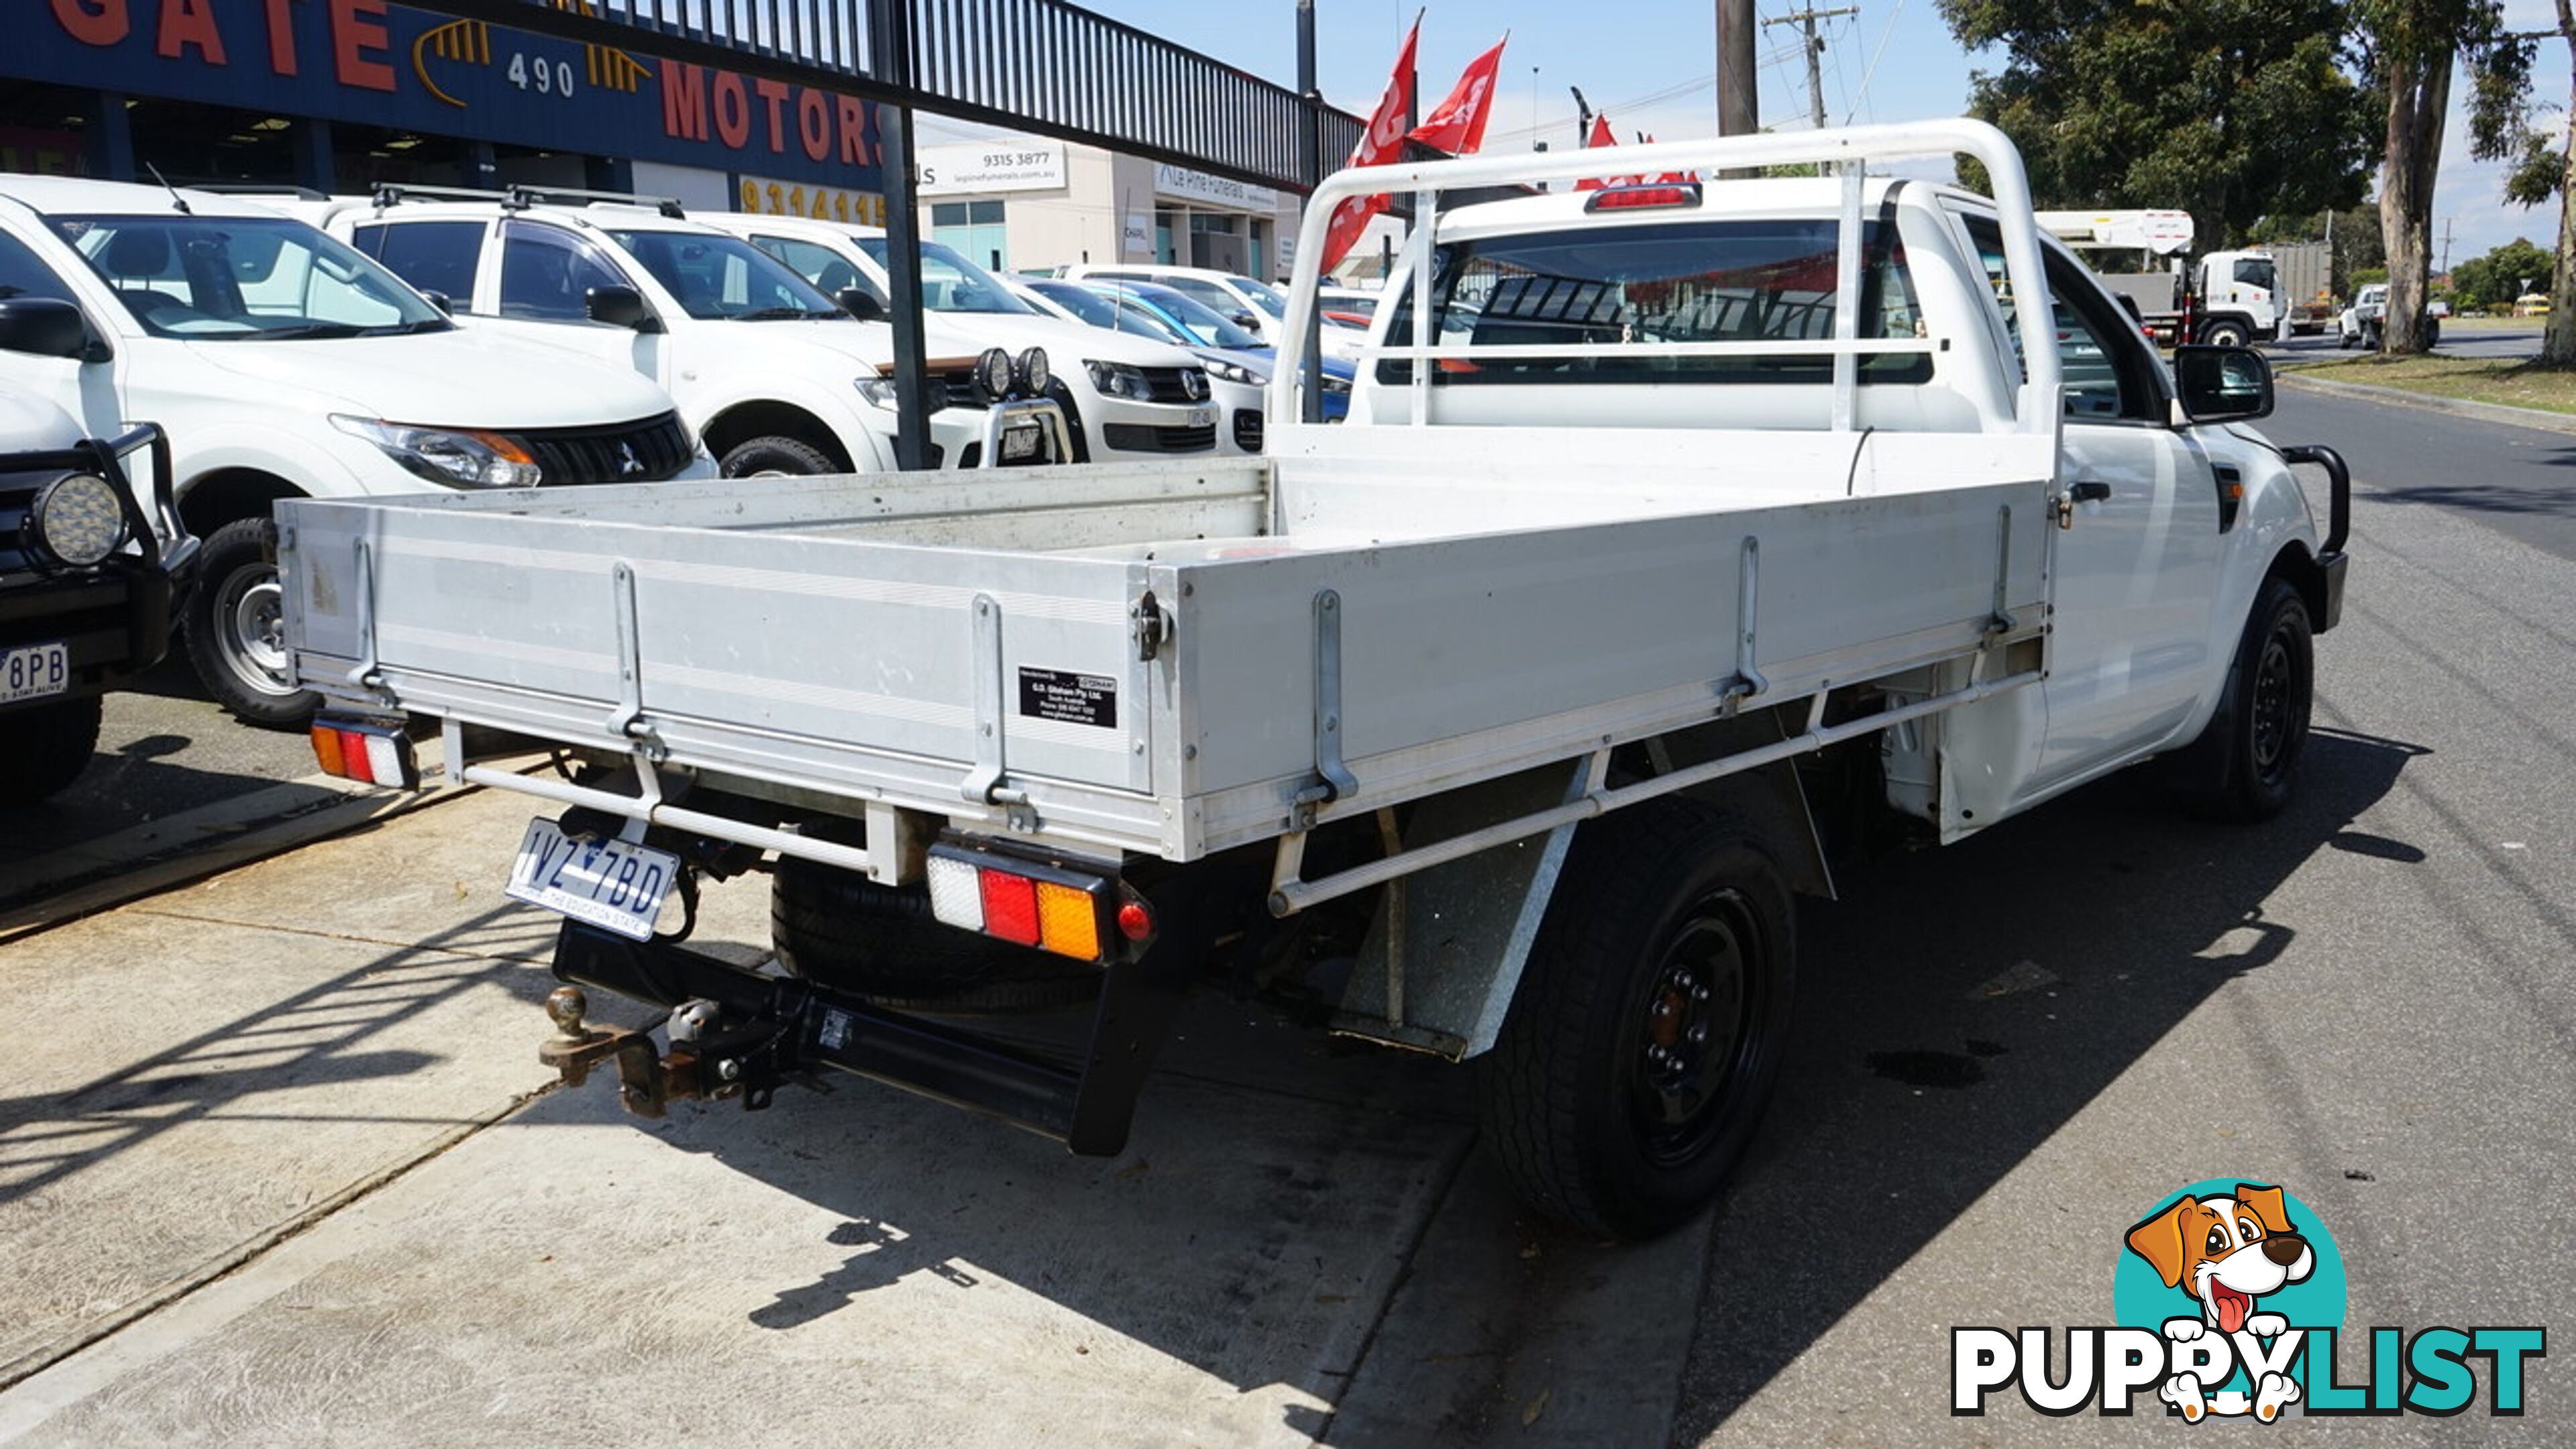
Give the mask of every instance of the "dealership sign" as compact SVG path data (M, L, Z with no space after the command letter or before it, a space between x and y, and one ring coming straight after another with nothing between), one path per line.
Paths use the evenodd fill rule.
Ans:
M37 15L12 24L0 71L70 85L514 144L740 172L863 191L882 190L875 107L853 97L709 67L676 64L615 46L584 44L368 0L31 0Z
M919 193L926 196L983 194L1063 188L1066 183L1065 148L1061 142L1015 140L1006 142L957 144L922 148L918 154Z

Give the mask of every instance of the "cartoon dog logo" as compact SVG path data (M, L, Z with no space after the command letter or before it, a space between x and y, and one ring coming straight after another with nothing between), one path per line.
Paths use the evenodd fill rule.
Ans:
M2280 1187L2238 1183L2232 1196L2184 1197L2129 1230L2126 1244L2154 1267L2166 1285L2187 1293L2200 1305L2198 1316L2167 1318L2162 1329L2177 1344L2195 1340L2211 1329L2230 1335L2246 1332L2266 1341L2289 1329L2282 1314L2257 1311L2257 1299L2308 1278L2315 1268L2315 1254L2288 1218ZM2245 1412L2244 1407L2212 1404L2203 1377L2179 1371L2165 1381L2158 1394L2195 1424L2208 1412ZM2266 1372L2255 1388L2250 1410L2268 1423L2301 1394L2297 1381L2284 1373Z

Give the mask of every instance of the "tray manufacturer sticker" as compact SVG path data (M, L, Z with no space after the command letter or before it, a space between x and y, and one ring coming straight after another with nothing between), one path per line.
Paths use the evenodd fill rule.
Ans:
M1111 677L1021 666L1018 671L1019 713L1028 717L1105 728L1117 727L1117 682Z

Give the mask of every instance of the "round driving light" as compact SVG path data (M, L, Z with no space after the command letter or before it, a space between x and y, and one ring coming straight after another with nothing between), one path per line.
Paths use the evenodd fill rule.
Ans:
M1025 393L1035 395L1046 392L1052 381L1050 361L1042 348L1033 346L1022 353L1016 363L1015 378Z
M35 543L61 563L75 567L93 566L109 558L125 540L126 526L119 498L112 486L96 475L75 473L62 477L39 493L29 516Z
M1009 354L1003 349L997 347L985 351L978 359L975 370L976 383L988 403L1001 401L1009 395L1012 386L1013 364Z

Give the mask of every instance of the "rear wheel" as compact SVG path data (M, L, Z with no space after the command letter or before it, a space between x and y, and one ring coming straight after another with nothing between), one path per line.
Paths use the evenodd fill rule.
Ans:
M1102 973L1097 966L1006 943L939 922L932 916L926 890L885 887L853 872L786 857L779 862L772 884L772 940L784 968L794 975L884 1006L958 1012L1003 1012L1040 1010L1081 1003L1097 995Z
M1685 1222L1714 1196L1758 1125L1778 1072L1790 1015L1795 969L1794 921L1789 895L1774 859L1732 819L1693 801L1641 805L1589 827L1578 836L1496 1046L1480 1065L1482 1135L1492 1154L1534 1208L1588 1230L1629 1238L1653 1236Z
M101 701L95 694L86 697L0 711L0 780L0 804L18 805L43 799L67 787L84 770L95 748L101 721Z
M245 722L275 728L300 727L318 706L318 695L294 687L283 632L283 583L277 562L277 530L272 519L257 516L225 524L206 538L200 557L199 578L184 607L184 643L199 679L217 703Z
M805 476L829 474L841 471L822 450L792 437L774 435L749 439L727 451L719 464L724 477Z

